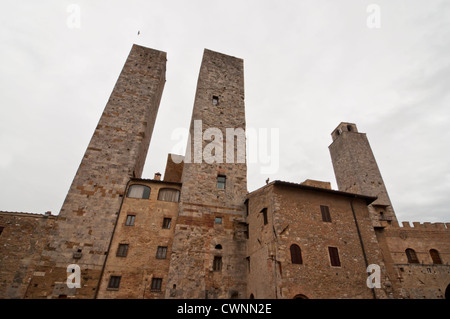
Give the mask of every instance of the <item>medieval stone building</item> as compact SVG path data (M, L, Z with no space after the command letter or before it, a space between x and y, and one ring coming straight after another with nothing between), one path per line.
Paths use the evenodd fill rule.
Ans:
M340 123L332 133L332 143L329 148L339 190L331 189L330 183L310 180L299 183L275 180L248 194L245 141L244 68L240 59L205 49L201 64L191 122L190 135L185 156L169 154L163 178L158 172L152 180L141 177L165 81L166 53L134 44L108 101L58 215L0 212L0 298L131 298L135 299L216 298L349 298L450 298L450 231L448 223L399 224L367 138L353 123ZM66 280L76 272L74 265L79 268L80 287L70 287Z

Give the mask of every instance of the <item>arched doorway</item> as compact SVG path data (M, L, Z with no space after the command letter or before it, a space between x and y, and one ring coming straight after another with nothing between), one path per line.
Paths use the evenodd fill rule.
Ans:
M308 299L308 297L302 294L298 294L294 296L293 299Z

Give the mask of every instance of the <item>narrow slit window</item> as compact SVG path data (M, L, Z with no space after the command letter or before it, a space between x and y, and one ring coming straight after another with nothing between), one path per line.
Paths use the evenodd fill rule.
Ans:
M331 222L331 217L330 213L329 208L330 207L322 205L320 206L322 217L323 222Z
M213 96L212 99L212 104L213 106L217 106L219 103L219 97L217 96Z
M261 211L262 215L263 215L263 219L264 225L267 225L268 223L268 221L267 208L263 208Z
M220 189L225 189L226 185L226 176L220 175L217 178L217 188Z
M330 259L331 265L336 267L340 267L341 265L339 255L338 248L334 247L328 247Z
M162 228L165 229L170 229L171 223L171 218L165 218L164 217L163 222Z
M213 271L221 271L222 269L222 257L220 256L214 256L213 265Z

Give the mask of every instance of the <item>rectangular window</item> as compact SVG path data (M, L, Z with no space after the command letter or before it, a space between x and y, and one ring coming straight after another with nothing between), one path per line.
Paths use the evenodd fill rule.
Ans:
M162 228L165 229L170 229L171 223L171 218L165 218L164 217L163 222Z
M158 246L157 251L156 258L159 259L165 259L167 254L167 247L165 246Z
M340 267L341 265L338 250L338 248L334 247L328 247L331 264L333 266Z
M129 244L119 244L119 245L116 256L121 257L126 257L127 255Z
M118 289L120 285L121 277L122 276L111 276L108 284L108 288Z
M134 225L135 217L135 215L127 215L126 223L125 224L126 226L130 226Z
M222 269L222 257L220 256L214 256L213 267L213 271L221 271Z
M263 215L264 225L267 225L268 223L267 208L265 208L261 210L261 212Z
M222 224L222 217L215 217L215 223L218 224Z
M212 98L212 102L213 106L217 106L219 103L219 97L217 96L213 96Z
M329 208L330 207L321 205L320 207L322 216L322 220L325 222L331 222L331 218Z
M162 282L162 278L152 278L151 289L151 291L161 291Z
M220 189L225 189L226 183L226 176L219 175L217 178L217 188Z

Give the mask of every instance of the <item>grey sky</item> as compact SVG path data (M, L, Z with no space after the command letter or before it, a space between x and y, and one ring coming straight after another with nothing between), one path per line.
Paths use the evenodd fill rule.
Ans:
M280 132L279 170L273 175L261 174L259 164L249 164L247 188L251 191L264 185L266 178L300 182L308 178L329 181L337 189L328 148L332 131L341 121L354 122L360 131L367 134L399 220L441 222L450 222L450 151L448 147L450 135L450 1L438 1L234 1L23 1L3 1L0 13L0 86L1 106L0 129L0 210L58 213L93 132L133 43L164 51L168 54L167 79L143 177L151 179L156 171L164 172L166 157L176 143L170 139L174 129L189 126L200 63L204 48L243 58L245 67L246 113L247 126L254 128L278 128ZM366 21L370 14L365 10L373 2L381 9L381 28L368 29ZM80 28L69 29L67 8L74 2L80 7Z

